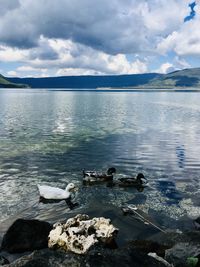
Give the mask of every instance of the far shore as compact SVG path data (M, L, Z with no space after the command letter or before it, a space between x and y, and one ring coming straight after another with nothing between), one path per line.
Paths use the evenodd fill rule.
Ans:
M74 92L72 91L81 92L200 92L200 88L189 87L185 87L165 88L157 88L133 87L125 87L121 88L115 87L108 87L88 88L32 88L28 87L30 88L0 88L0 91L5 89L9 91L10 90L33 90L56 91L67 91Z

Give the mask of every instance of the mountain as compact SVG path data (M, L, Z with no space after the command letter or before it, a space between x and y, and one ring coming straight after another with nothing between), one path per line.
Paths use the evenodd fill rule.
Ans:
M120 75L96 76L69 76L57 77L35 78L7 78L0 76L8 82L7 87L14 84L18 84L18 86L25 84L32 88L70 88L74 89L77 88L81 89L88 88L86 89L99 88L121 88L154 89L152 88L158 89L162 88L166 89L191 87L195 87L200 88L200 68L191 68L177 71L167 74L148 73L146 74Z
M23 88L27 87L26 85L22 84L18 84L11 81L10 81L6 78L0 74L0 88Z
M97 88L102 87L100 88L111 87L130 87L143 86L148 83L153 79L160 77L160 74L152 73L146 74L125 75L99 76L69 76L57 77L35 78L7 78L10 82L27 84L32 88L74 88L72 89L78 88L82 89L86 88L90 89L93 88Z
M153 87L160 88L164 87L165 88L170 87L168 88L181 87L200 87L200 68L193 68L189 69L186 69L172 72L168 74L162 75L159 77L157 77L149 82L147 85Z

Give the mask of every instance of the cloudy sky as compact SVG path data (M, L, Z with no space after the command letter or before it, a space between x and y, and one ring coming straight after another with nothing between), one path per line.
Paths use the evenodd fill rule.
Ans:
M6 76L37 77L70 75L105 74L124 74L152 72L159 72L164 73L179 69L191 67L200 67L200 1L176 0L57 0L0 0L0 73Z

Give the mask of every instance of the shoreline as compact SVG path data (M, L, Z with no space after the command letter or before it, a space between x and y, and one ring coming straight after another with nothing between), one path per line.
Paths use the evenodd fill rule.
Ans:
M134 88L130 87L124 88L104 87L106 88L100 87L96 88L0 88L0 91L25 91L50 91L57 92L61 91L72 92L138 92L146 92L151 93L151 92L155 93L155 92L159 93L166 92L173 92L171 93L178 92L191 93L195 92L196 93L200 92L200 88L154 88Z

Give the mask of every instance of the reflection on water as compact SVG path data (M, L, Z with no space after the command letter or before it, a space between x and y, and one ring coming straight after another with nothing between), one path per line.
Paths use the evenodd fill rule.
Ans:
M91 208L112 205L118 208L125 202L137 204L140 208L159 219L161 224L171 227L175 220L184 218L188 216L192 218L200 214L199 199L200 184L199 180L200 162L199 154L200 148L200 109L198 101L199 93L137 93L121 92L117 93L101 92L66 92L39 90L0 90L0 209L1 221L22 211L28 216L53 221L72 212L67 209L65 203L50 205L38 203L37 183L49 184L53 186L65 187L67 183L72 181L81 187L77 199L80 204L77 213L87 206ZM105 186L82 187L82 168L104 170L112 166L117 169L116 178L127 176L133 176L142 171L149 181L148 187L141 192L133 189L109 188Z
M185 164L185 152L184 145L181 145L176 147L176 152L178 160L178 164L179 168L184 168Z

